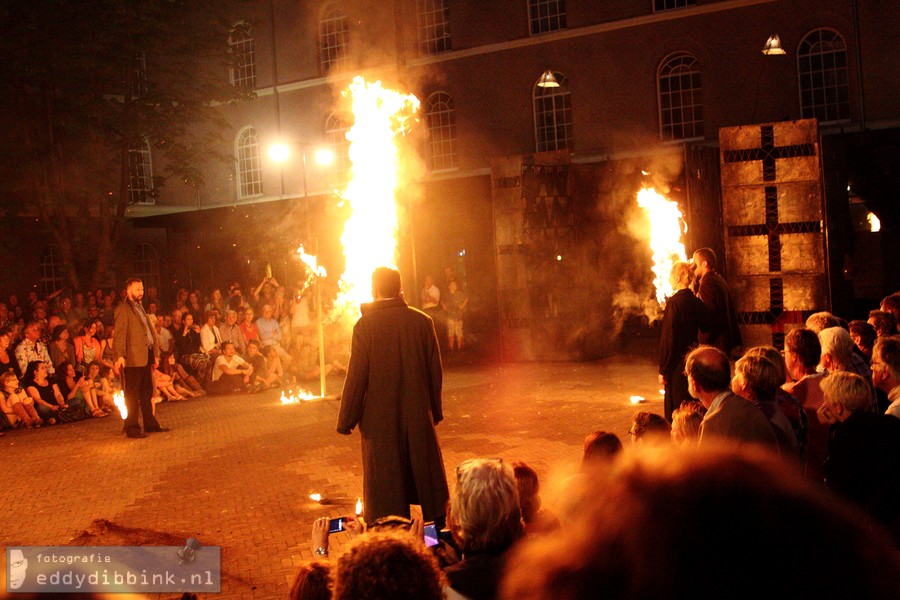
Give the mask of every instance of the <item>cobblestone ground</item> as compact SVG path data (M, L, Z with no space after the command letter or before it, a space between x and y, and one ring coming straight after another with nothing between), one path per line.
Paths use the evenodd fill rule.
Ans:
M352 512L352 506L322 506L309 500L308 494L355 499L363 494L358 432L346 437L334 433L338 406L336 400L282 406L275 390L263 394L205 398L159 405L158 418L172 432L151 434L147 439L127 439L121 432L121 421L112 417L30 431L7 432L0 440L5 485L0 492L0 543L4 545L181 545L189 536L222 549L222 598L286 598L294 565L312 556L309 540L313 520L321 515L335 517ZM614 357L590 363L554 363L448 367L445 371L444 398L445 420L438 428L448 474L465 458L485 456L527 461L540 473L545 504L555 506L553 487L579 460L584 436L593 429L613 430L627 444L630 418L635 409L628 399L634 393L648 398L644 409L663 412L653 362L645 355ZM339 554L345 534L332 535L332 554ZM341 379L328 380L329 392L340 391Z

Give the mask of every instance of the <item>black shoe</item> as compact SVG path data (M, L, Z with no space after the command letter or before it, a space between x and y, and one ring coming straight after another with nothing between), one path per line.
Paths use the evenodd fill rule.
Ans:
M146 438L148 436L144 433L140 432L129 432L125 435L129 438L134 438L138 439L142 438Z
M157 427L159 428L151 429L146 429L145 432L150 433L163 432L167 432L171 431L171 429L166 427Z

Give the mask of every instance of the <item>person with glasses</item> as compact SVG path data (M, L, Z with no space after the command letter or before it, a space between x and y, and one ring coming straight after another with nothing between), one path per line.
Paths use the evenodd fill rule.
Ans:
M379 266L372 275L373 302L361 305L362 315L353 328L350 360L344 385L337 426L337 432L348 436L358 425L362 442L364 516L367 521L390 515L410 516L410 504L421 505L424 519L442 525L449 494L441 451L435 427L443 418L441 395L442 381L441 357L432 319L423 312L408 306L402 295L400 272L393 268Z

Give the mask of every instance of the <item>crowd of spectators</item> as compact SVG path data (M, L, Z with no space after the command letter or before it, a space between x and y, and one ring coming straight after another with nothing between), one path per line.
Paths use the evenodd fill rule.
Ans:
M210 393L258 392L276 386L311 384L319 379L319 339L309 295L280 285L276 279L267 276L245 296L239 282L230 284L225 295L220 287L209 291L179 289L170 302L162 300L156 287L147 286L143 305L160 342L160 362L154 373L156 390L154 408L159 402L184 400ZM122 385L114 369L114 312L122 297L120 293L101 289L68 295L62 290L42 299L32 291L23 303L14 295L0 305L0 374L10 373L14 378L5 380L11 391L0 393L0 429L21 427L36 428L57 423L104 417L115 411L114 397ZM340 322L325 326L326 373L343 372L349 355L349 341Z
M778 590L788 596L896 598L900 577L900 341L895 324L900 294L886 298L870 323L846 322L828 313L816 313L787 336L783 352L768 346L750 348L733 364L725 353L713 346L698 346L687 355L685 372L692 398L674 410L671 421L649 411L635 412L626 446L612 432L596 431L586 436L580 470L572 476L555 473L558 514L544 506L536 470L524 462L497 458L468 459L457 466L443 534L433 546L422 521L390 516L368 526L359 517L350 517L346 530L352 540L335 559L329 558L328 518L314 523L312 544L316 558L299 566L291 591L291 599L364 598L526 598L631 598L762 597Z

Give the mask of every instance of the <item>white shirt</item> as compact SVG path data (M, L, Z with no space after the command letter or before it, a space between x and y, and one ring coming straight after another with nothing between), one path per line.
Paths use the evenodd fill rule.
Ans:
M216 381L224 374L221 368L223 366L229 369L236 369L242 365L247 364L244 359L237 355L233 356L230 361L223 355L221 355L216 359L212 375L212 381Z
M440 301L440 290L437 286L433 285L430 287L422 289L422 308L424 309L437 307Z
M208 324L205 324L200 331L200 351L204 353L208 353L213 349L218 347L222 340L220 332L217 326L210 328Z

